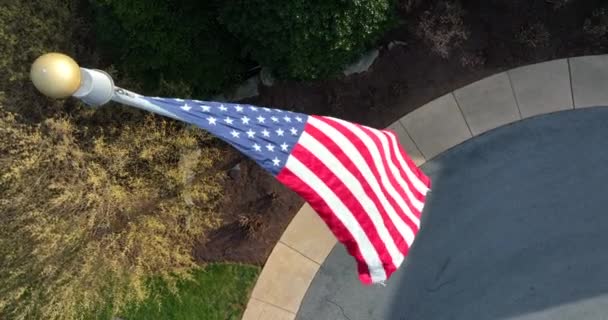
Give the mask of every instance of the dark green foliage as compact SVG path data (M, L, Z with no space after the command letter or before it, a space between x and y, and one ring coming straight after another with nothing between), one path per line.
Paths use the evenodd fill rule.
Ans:
M393 0L339 0L323 1L293 0L285 1L271 0L207 1L185 0L90 0L95 4L96 28L99 40L107 56L116 62L119 70L145 82L145 89L149 92L168 94L188 94L202 96L220 91L242 79L251 63L248 58L271 69L280 78L311 80L331 76L358 57L368 47L374 44L390 24L393 11ZM188 87L189 91L183 92L183 87Z
M355 60L366 48L374 43L390 24L394 1L388 0L238 0L225 2L221 10L221 20L233 34L239 37L248 53L263 66L270 67L275 74L283 78L303 79L307 80L321 78L334 74L347 64Z
M171 0L91 0L95 6L96 28L99 40L104 50L120 70L144 82L144 88L147 93L160 91L166 95L185 93L174 88L190 87L191 94L201 96L217 92L238 82L246 69L246 64L240 56L241 50L235 38L228 33L218 22L216 1Z

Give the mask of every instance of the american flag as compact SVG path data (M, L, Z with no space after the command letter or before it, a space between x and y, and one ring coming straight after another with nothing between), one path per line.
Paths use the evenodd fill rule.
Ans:
M138 97L145 100L161 113L202 128L225 141L255 161L282 183L296 192L317 212L340 242L344 244L357 263L360 280L365 284L382 283L401 265L420 227L420 217L430 185L430 180L413 162L399 144L397 137L392 131L379 130L329 117L316 116L249 105L164 98Z

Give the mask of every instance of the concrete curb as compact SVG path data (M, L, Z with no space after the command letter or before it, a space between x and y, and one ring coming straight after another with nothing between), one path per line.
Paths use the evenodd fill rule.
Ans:
M449 93L432 101L400 119L388 127L398 134L405 149L418 165L475 136L504 125L530 117L565 110L582 108L608 104L608 55L599 55L556 60L517 68L491 76ZM271 254L257 282L242 320L291 320L295 318L303 298L316 273L336 243L335 239L323 222L308 205L304 205L292 221Z

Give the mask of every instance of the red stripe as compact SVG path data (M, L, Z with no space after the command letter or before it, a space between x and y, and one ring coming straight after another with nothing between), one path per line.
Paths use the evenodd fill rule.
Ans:
M403 180L406 182L407 186L403 186L395 181L397 188L400 189L407 187L418 201L424 202L426 196L420 192L414 185L411 179L407 175L403 167L396 157L395 151L390 138L384 134L386 133L378 130L367 128L363 128L379 147L381 149L382 159L385 160L390 159L392 163L396 166ZM375 135L371 134L371 130L374 130L382 135L387 139L389 154L385 153L380 141ZM409 200L408 203L414 211L418 211L411 203ZM390 157L392 153L395 157Z
M402 254L407 255L408 249L408 245L403 236L395 226L381 202L378 195L372 188L370 184L353 162L331 138L326 134L313 126L310 126L306 131L324 145L338 159L359 182L362 186L365 192L371 199L373 203L378 210L387 229L396 246ZM371 170L382 189L382 184L379 180L379 176L373 165ZM362 156L369 165L368 157L369 153L367 156L363 154ZM391 203L389 198L389 204L395 208L395 204ZM350 139L348 139L354 143L359 141ZM340 128L333 127L337 130L340 131ZM327 124L331 126L331 124L326 122ZM360 151L366 151L365 149Z
M389 133L396 139L399 151L413 173L423 184L429 188L431 187L431 181L429 177L418 167L408 155L399 142L399 140L394 132L390 130L383 130Z
M360 280L365 284L371 284L372 281L367 264L364 259L357 243L355 239L351 233L337 217L327 204L324 199L305 183L285 167L275 178L282 183L293 190L309 203L312 209L315 210L339 241L344 244L349 254L355 258L357 265Z
M406 177L401 164L395 164L398 172L406 183L406 187L400 184L390 170L389 163L388 164L391 148L389 145L389 154L387 154L382 146L380 139L371 132L372 129L363 126L362 129L365 133L375 144L378 147L384 167L388 170L387 174L389 178L389 181L407 205L407 208L403 208L399 207L401 217L409 224L411 220L404 211L408 209L415 216L419 218L420 214L419 210L413 205L412 201L407 194L405 188L408 188L411 192L413 187L411 180ZM418 192L412 192L412 194L419 201L424 201L424 197ZM415 234L417 233L418 227L413 228Z
M415 235L419 229L413 221L405 214L404 210L388 192L385 184L381 182L379 170L374 163L372 154L367 147L358 137L342 124L332 119L322 119L327 123L345 135L348 140L352 143L362 155L368 165L371 169L374 176L378 182L384 195L385 195L390 204L401 218L409 227ZM407 196L389 171L386 174L389 180L399 195L413 212L417 211L415 207L412 206ZM381 147L378 143L378 140L366 133L367 136L370 137L382 155ZM382 156L381 159L385 167L388 171L388 164ZM357 126L361 129L365 132L365 128L361 126ZM407 254L407 248L403 251L404 255Z
M392 258L371 219L368 212L364 208L361 203L340 179L310 151L298 144L292 151L291 156L295 157L319 177L319 179L325 182L326 184L344 204L350 211L366 234L375 249L383 264L384 269L387 273L396 270L396 266L392 263ZM307 133L314 127L308 126ZM327 141L321 141L322 144ZM324 195L318 195L320 198Z
M400 152L391 146L389 149L389 154L384 154L384 156L392 161L396 165L401 176L404 180L408 182L408 188L413 192L420 195L419 201L421 201L424 205L426 198L426 196L420 193L413 185L410 179L408 179L407 174L404 170L401 165L398 161L396 152ZM410 206L411 211L420 219L422 212L416 208ZM382 132L383 135L390 141L390 137L386 136L386 132Z

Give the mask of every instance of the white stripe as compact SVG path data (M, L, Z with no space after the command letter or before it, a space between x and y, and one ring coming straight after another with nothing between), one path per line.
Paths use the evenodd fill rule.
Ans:
M395 239L391 236L381 215L378 209L364 189L363 186L355 176L340 162L341 161L321 143L305 131L301 136L298 144L309 151L331 171L346 187L354 196L355 200L358 201L371 220L392 259L393 264L397 267L403 262L404 256L397 247L395 243Z
M429 189L422 180L420 180L418 176L414 174L411 168L402 156L401 151L398 144L391 144L393 141L390 139L397 139L393 133L386 131L373 130L374 134L382 141L382 145L385 152L388 156L390 161L391 170L395 170L399 174L397 177L402 180L407 179L411 182L412 186L423 196L427 196L426 195ZM394 161L390 157L389 151L393 151L397 159L398 163ZM405 179L401 174L404 170L407 176ZM420 211L424 206L424 201L422 201ZM409 186L405 185L403 186L409 190L410 190ZM399 162L400 157L403 162ZM384 134L385 132L389 137L389 138ZM405 162L404 166L400 165ZM399 170L399 168L403 168L403 170Z
M412 182L414 186L422 195L426 195L429 189L428 186L413 173L410 167L405 160L402 155L399 148L399 144L397 139L395 135L389 132L388 131L394 149L398 160L401 165L405 170L406 174L408 178Z
M374 192L379 198L381 203L400 234L402 234L409 246L413 243L415 236L412 230L396 212L394 207L389 202L387 196L380 186L380 183L369 167L363 156L352 142L337 129L323 121L316 119L310 119L309 124L328 134L341 149L354 163L372 188ZM376 148L376 154L372 157L376 167L379 167L383 170L379 170L381 182L386 188L391 197L394 198L410 220L419 228L420 221L417 216L413 214L407 205L391 184L386 173L379 154ZM373 149L367 144L368 149ZM369 142L369 137L365 136Z
M400 151L399 143L396 137L393 133L387 131L383 131L388 133L391 138L392 145L394 149L397 158L401 166L404 170L407 176L407 179L412 182L413 185L416 190L423 195L426 195L429 189L427 185L414 174L412 170L403 157ZM330 118L343 124L347 124L352 125L352 124L343 120L334 118ZM373 132L379 131L377 129L366 127Z
M423 195L426 195L428 188L411 170L403 158L399 150L398 146L393 142L393 146L396 156L400 163L400 167L402 167L406 174L408 180L412 182L413 186ZM417 209L421 209L424 204L414 197L409 188L404 188L410 199ZM355 128L364 135L365 133L361 129L351 123L345 121L340 119L330 118L350 128ZM400 181L398 182L403 184L401 185L407 186L405 181L401 175L401 174L396 176ZM377 137L379 133L377 129L366 127L368 129L373 132ZM394 134L390 136L394 139ZM389 161L390 165L394 162ZM371 140L370 142L376 145ZM362 137L358 135L359 139Z
M320 197L325 201L328 206L353 237L367 266L373 283L379 282L387 279L383 265L373 245L362 228L357 221L352 213L329 187L313 172L292 155L287 159L286 168L307 185Z
M421 201L416 198L412 192L407 186L407 182L403 178L401 174L390 159L381 155L377 144L373 141L371 139L367 133L360 128L350 123L340 120L341 123L349 130L359 138L372 153L372 157L376 166L382 169L381 174L385 184L389 185L396 194L391 193L391 196L395 197L401 207L405 210L407 209L408 217L414 216L405 202L401 198L388 179L387 172L381 159L385 157L392 172L394 178L396 179L399 186L405 193L411 204L421 213L424 205ZM373 133L375 130L370 128ZM385 146L383 147L386 152Z
M386 136L380 132L372 129L371 132L380 140L384 153L386 156L389 167L394 177L395 177L402 188L406 193L411 202L418 211L418 212L422 212L423 206L424 208L424 203L415 197L412 192L406 181L402 178L402 172L395 164L390 157L390 152L388 142ZM399 152L399 150L393 150L395 154Z
M371 153L371 157L380 174L382 184L386 187L389 194L397 203L405 213L408 218L419 228L420 222L417 216L413 214L407 204L390 182L383 164L381 160L381 156L377 147L373 142L370 137L366 135L363 131L350 123L337 119L332 119L338 121L359 138ZM361 162L366 170L362 170L362 168L358 167L361 172L366 171L370 173L365 177L370 183L372 180L377 188L373 191L382 196L392 211L395 212L388 202L385 195L381 190L376 179L371 172L366 162L355 146L343 134L333 127L321 121L318 120L311 125L317 127L318 122L319 129L329 134L333 139L351 159L359 158L358 162ZM408 246L412 244L414 237L412 230L402 221L404 220L395 213L390 218L397 223L401 223L398 227L399 231L405 236Z

